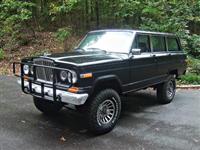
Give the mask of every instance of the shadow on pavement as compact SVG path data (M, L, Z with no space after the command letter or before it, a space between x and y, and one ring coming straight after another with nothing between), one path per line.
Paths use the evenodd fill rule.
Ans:
M141 91L137 91L139 92L132 93L126 97L123 97L122 100L122 115L124 112L128 113L141 112L146 108L159 105L158 100L157 102L156 92L152 90L143 90Z
M85 116L84 118L84 114L80 114L75 111L67 109L63 109L58 115L52 116L48 116L42 115L42 114L38 116L40 119L45 121L48 120L48 123L52 126L57 128L61 131L62 131L64 135L69 135L68 133L70 132L70 134L72 133L84 136L85 137L91 137L95 136L93 135L87 131L87 122ZM141 91L129 95L125 97L122 97L122 112L120 120L129 119L126 117L124 117L124 115L141 112L143 112L146 108L158 105L155 93L154 91L147 92L145 91Z

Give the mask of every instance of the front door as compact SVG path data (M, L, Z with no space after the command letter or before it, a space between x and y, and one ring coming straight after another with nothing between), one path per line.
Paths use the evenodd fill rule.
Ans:
M137 89L151 85L154 81L154 80L156 73L156 65L155 56L154 58L151 52L150 40L150 36L145 34L137 34L133 43L133 44L132 48L141 49L141 54L139 55L135 55L131 58L130 59L130 66L132 83L130 85L131 89Z

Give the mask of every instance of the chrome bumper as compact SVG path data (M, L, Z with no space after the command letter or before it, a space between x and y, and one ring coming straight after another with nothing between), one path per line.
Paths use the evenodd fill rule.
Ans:
M60 90L56 90L56 93L58 97L60 97L61 102L62 102L74 105L81 105L85 103L88 97L88 94L84 93L85 94L80 94L72 93L65 91ZM44 87L44 91L45 95L44 94L44 99L51 100L53 101L53 89L48 87ZM32 84L32 89L37 93L41 94L41 86L36 84ZM24 87L27 89L29 89L29 82L25 81L24 82ZM21 86L21 80L18 80L18 82Z

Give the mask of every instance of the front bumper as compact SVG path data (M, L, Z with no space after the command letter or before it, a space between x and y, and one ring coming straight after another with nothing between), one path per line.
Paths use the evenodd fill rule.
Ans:
M88 95L87 93L81 94L72 93L65 91L56 89L56 96L58 99L58 101L69 104L76 105L83 105L86 101L88 97ZM36 84L32 83L32 90L31 90L30 90L29 86L29 82L28 81L24 81L24 91L25 93L30 94L37 97L41 97L42 91L41 85ZM44 95L43 98L45 99L54 101L53 94L53 88L48 87L44 87L43 90ZM21 86L21 80L18 80L18 82ZM29 92L31 91L32 91L33 92Z
M29 62L14 62L13 65L13 72L15 76L20 77L21 81L20 79L18 82L21 86L23 92L27 94L29 94L33 96L49 100L62 102L68 104L77 105L81 105L85 103L88 97L88 96L87 92L75 93L71 93L67 91L69 88L73 86L72 84L68 85L62 85L58 83L57 82L57 72L62 71L69 71L69 70L65 68L61 68L53 66L47 66L43 65L33 64ZM37 74L36 70L37 68L50 69L52 70L52 82L37 79ZM24 72L23 67L24 65L28 65L31 69L32 66L32 73L29 68L29 75L32 74L31 76L26 76ZM16 73L17 69L16 65L20 67L20 72ZM43 73L49 73L47 72L43 71L45 72Z

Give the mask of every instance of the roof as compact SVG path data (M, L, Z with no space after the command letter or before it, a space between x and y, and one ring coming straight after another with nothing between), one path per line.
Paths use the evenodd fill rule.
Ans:
M165 35L169 35L173 36L176 35L172 33L160 32L149 31L141 30L137 30L131 29L133 30L127 29L106 29L102 30L97 30L91 31L88 33L99 32L110 32L108 31L117 32L121 32L119 31L124 32L135 32L138 33L136 32L140 33L153 34Z

